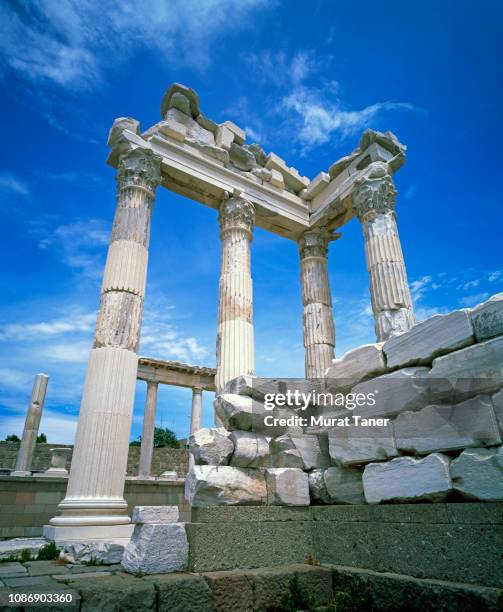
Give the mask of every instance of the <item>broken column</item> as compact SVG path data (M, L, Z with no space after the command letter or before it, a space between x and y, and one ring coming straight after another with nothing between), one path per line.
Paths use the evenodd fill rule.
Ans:
M52 527L46 528L44 533L53 539L97 539L104 537L109 539L129 537L131 530L126 501L123 496L138 363L137 354L145 289L151 214L155 190L160 181L160 158L150 150L136 149L120 156L117 179L117 206L104 275L94 343L90 356L84 388L66 497L58 506L62 514L50 520Z
M201 429L201 422L202 400L202 388L198 387L194 387L192 390L192 404L191 417L190 436L196 432Z
M254 205L236 192L232 197L223 201L219 211L220 235L222 243L222 255L219 291L218 331L217 336L217 370L215 382L217 394L222 393L225 383L241 375L254 373L253 305L252 296L251 259L250 250L255 216Z
M34 454L42 412L49 377L45 374L36 374L23 432L22 438L18 452L15 470L11 472L11 476L29 476L31 473L31 466Z
M141 479L146 479L150 478L153 449L155 425L156 407L158 387L158 383L152 381L148 381L144 415L143 420L138 477Z
M305 232L299 240L299 247L303 309L303 326L305 353L305 375L307 379L322 378L326 370L331 364L334 356L335 336L332 308L332 303L327 266L328 248L329 241L338 237L323 229L316 228Z
M410 293L394 210L396 191L386 164L382 162L373 162L367 169L363 176L355 181L355 191L353 195L354 210L361 222L364 236L367 267L370 275L370 289L377 341L384 341L392 336L405 332L415 324Z

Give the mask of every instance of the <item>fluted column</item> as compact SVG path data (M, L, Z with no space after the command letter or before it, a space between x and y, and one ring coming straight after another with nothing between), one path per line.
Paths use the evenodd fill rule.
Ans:
M202 398L202 388L198 387L194 387L192 390L192 401L191 418L190 435L191 435L198 431L201 427Z
M158 382L148 381L142 429L139 467L138 478L147 479L151 476L151 467L153 450L154 438L158 384Z
M309 379L322 378L326 369L331 365L334 356L335 336L335 331L333 319L332 304L327 265L328 249L328 242L339 236L332 236L327 230L319 228L307 231L300 237L299 244L303 313L303 327L305 354L305 376Z
M106 537L111 537L114 532L109 527L128 524L130 520L123 495L127 464L138 360L137 354L145 290L151 215L155 190L160 180L160 159L149 150L136 149L120 157L117 178L117 205L102 285L100 305L93 348L90 355L84 388L66 497L59 505L62 515L51 519L51 525L75 527L75 538L81 525L107 526ZM101 532L95 528L93 533Z
M227 381L241 375L254 373L254 351L252 285L250 250L255 215L253 205L240 195L236 195L222 202L219 211L220 234L222 245L221 273L219 287L219 306L218 319L216 393L221 393Z
M18 452L15 470L11 472L11 476L27 476L31 474L31 469L42 412L49 377L45 374L36 374L34 382L30 402L27 413L22 438Z
M396 191L391 177L388 173L385 163L376 162L370 166L364 177L358 179L353 197L354 209L361 222L364 236L367 268L370 276L370 291L375 324L376 337L378 342L384 341L392 336L405 332L415 323L409 286L394 212Z

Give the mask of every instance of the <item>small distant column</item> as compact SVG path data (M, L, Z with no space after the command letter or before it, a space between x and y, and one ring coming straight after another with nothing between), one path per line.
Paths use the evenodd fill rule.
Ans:
M370 289L377 341L382 342L395 335L405 332L414 325L415 319L412 308L411 296L394 212L396 191L392 179L384 163L376 162L369 167L364 177L356 180L353 198L354 209L361 222L364 236L367 268L370 276Z
M299 247L303 309L303 327L305 354L305 376L309 379L322 378L327 368L331 365L334 357L335 337L335 329L333 319L332 302L327 265L328 251L328 244L330 240L338 239L339 235L334 235L322 228L306 231L299 240Z
M68 477L68 471L66 467L69 457L72 452L72 449L67 447L63 447L59 448L50 448L51 456L51 463L49 468L42 474L39 476L52 477Z
M157 399L158 387L158 382L147 381L147 390L143 422L138 477L141 479L148 479L151 475L151 468L153 449Z
M49 377L45 374L37 374L35 378L21 442L18 453L15 470L11 472L11 476L29 476L31 473L31 467L35 449L46 392Z
M190 435L191 435L198 431L201 427L202 399L202 388L194 387L192 390L192 403L191 418Z
M254 374L253 299L252 294L251 259L250 250L255 217L254 205L241 195L236 194L222 203L219 210L220 235L222 246L221 271L219 289L219 305L218 318L216 392L221 393L226 383L239 375Z

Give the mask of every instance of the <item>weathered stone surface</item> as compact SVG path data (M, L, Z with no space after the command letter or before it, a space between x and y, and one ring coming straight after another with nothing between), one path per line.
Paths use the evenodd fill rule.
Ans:
M262 402L266 394L270 394L285 393L287 389L287 382L278 379L257 377L249 375L242 375L226 383L224 391L225 394L233 394L251 397Z
M219 505L259 505L265 503L267 496L264 474L258 469L247 469L228 466L193 466L187 476L185 486L185 497L193 507L209 507Z
M70 563L82 563L95 562L100 564L109 565L120 563L124 552L124 546L118 543L106 542L92 542L92 541L79 542L69 543L64 546L60 554L60 559Z
M167 575L155 575L147 577L143 580L153 583L158 593L159 606L158 608L159 612L213 612L214 610L211 591L207 583L202 576L182 573Z
M227 465L234 450L234 444L230 437L229 432L223 428L204 428L197 431L189 437L189 449L193 456L196 464L201 465Z
M268 468L265 474L267 489L267 505L306 506L310 504L308 475L300 469L296 468Z
M491 399L487 396L478 396L453 406L445 405L430 405L417 412L406 412L399 414L394 423L397 447L401 450L419 454L424 454L440 451L449 451L471 447L496 445L502 443L493 409Z
M368 503L379 503L385 501L443 501L452 490L452 483L449 473L449 457L438 453L434 453L422 459L415 459L411 457L399 457L385 463L371 463L366 466L363 473L363 483L365 498Z
M350 504L361 504L365 503L362 480L362 469L339 466L334 466L325 470L324 475L325 485L331 500L335 503Z
M0 560L12 557L19 557L24 550L29 550L31 555L36 556L42 547L48 544L48 541L44 538L15 538L8 540L0 541Z
M501 390L492 396L492 401L495 414L498 424L500 432L503 434L503 390Z
M451 462L451 473L454 489L470 499L476 499L484 501L503 501L503 445L493 449L476 448L463 451L459 457Z
M235 431L229 434L234 446L234 451L230 463L233 466L246 468L247 467L263 467L269 464L269 443L267 439L264 435L241 431Z
M381 374L386 371L386 367L382 349L382 344L367 344L347 352L344 356L339 359L335 359L332 366L326 371L327 385L329 388L342 389L351 387L357 383L367 378Z
M199 114L199 101L197 93L192 89L182 84L174 83L169 88L163 97L161 104L161 115L164 119L170 108L175 108L195 119Z
M185 569L188 561L188 543L184 525L180 523L164 524L146 524L136 525L131 540L125 549L122 561L123 568L130 573L142 572L148 574L166 573Z
M401 367L420 364L429 364L437 356L468 346L474 342L474 334L469 312L465 310L459 310L446 315L436 315L413 326L408 332L391 338L384 343L382 349L386 357L386 363L389 368Z
M136 524L153 523L157 524L174 523L179 522L179 511L178 506L135 506L132 515L132 523Z
M371 426L367 427L355 426L330 428L328 435L330 456L333 462L345 465L355 465L377 461L381 461L392 458L398 455L394 437L393 423L383 426Z
M236 570L222 572L218 571L205 573L204 577L211 589L213 606L212 610L219 610L227 612L252 612L253 608L253 589L252 576L247 572L238 569Z
M315 469L308 473L309 483L309 491L312 502L324 504L330 504L331 500L324 479L324 469Z
M80 593L82 600L80 612L110 612L119 610L123 612L152 612L156 610L156 592L153 584L149 581L129 576L111 576L98 579L80 580L71 586Z
M503 292L493 296L487 301L475 307L471 311L471 315L476 337L479 342L496 336L503 335Z
M367 402L365 406L355 408L352 413L367 417L374 417L393 416L407 410L418 410L429 403L431 382L428 376L429 369L425 367L411 367L389 373L359 384L352 389L352 393L374 394L375 404Z
M236 142L232 142L230 145L229 154L230 161L234 166L240 170L245 171L250 171L256 167L256 162L255 157L251 151L249 151L247 147L236 144Z
M136 119L129 117L119 117L114 120L112 127L109 132L107 143L107 146L114 147L117 143L124 130L128 130L135 134L139 133L139 123Z
M314 468L320 468L329 467L331 463L328 451L328 442L326 437L322 434L318 435L312 434L303 434L299 435L287 434L271 440L271 445L272 464L275 467L299 467L306 470L310 470ZM283 462L288 464L291 461L295 465L278 465ZM301 458L299 463L297 458Z

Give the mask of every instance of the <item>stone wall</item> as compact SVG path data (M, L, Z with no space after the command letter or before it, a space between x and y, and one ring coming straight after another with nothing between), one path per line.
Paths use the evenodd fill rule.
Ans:
M226 428L201 430L191 437L190 446L196 463L186 479L186 495L193 506L244 505L374 504L384 502L430 502L474 500L503 501L503 294L498 294L474 308L435 316L382 343L362 346L335 360L323 379L295 381L241 377L228 383L224 393L215 399L216 414ZM310 405L303 411L279 403L278 396L297 389L308 394L311 390L342 397L342 403L325 407ZM265 394L274 397L269 411L264 408ZM272 426L264 422L265 415L276 420Z
M42 535L43 525L47 524L52 517L58 514L57 505L65 496L68 480L63 478L31 477L20 477L0 476L0 538L23 537L37 536ZM188 520L189 507L184 498L183 491L184 484L182 480L170 481L144 481L126 480L125 489L125 498L128 503L130 514L133 507L139 505L178 505L181 512L182 520Z
M162 448L154 448L152 462L152 475L157 476L166 471L176 471L179 477L185 477L188 470L188 451L184 449ZM70 445L52 444L37 444L31 469L35 472L43 472L50 466L51 456L50 449L55 447L68 448L74 448ZM0 472L7 473L14 469L19 446L19 442L0 442ZM128 476L135 476L138 472L140 450L140 446L130 446L128 458ZM69 469L71 461L71 455L66 468Z

